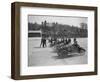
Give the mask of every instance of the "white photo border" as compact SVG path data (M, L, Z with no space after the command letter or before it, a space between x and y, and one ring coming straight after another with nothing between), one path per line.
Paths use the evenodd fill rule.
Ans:
M49 8L45 8L31 7L21 7L20 10L20 35L21 33L20 38L20 75L35 75L50 74L65 73L69 73L84 72L94 72L95 69L94 68L95 64L94 66L94 54L95 56L94 51L94 22L95 18L94 20L95 12L92 10L86 10L64 9ZM28 15L28 14L43 15L47 15L62 16L72 16L87 17L88 19L88 64L78 65L57 66L43 66L35 67L37 66L33 67L35 66L31 67L28 67L27 62L28 64L28 44L27 46L28 42L28 20L27 22L28 18L27 19Z

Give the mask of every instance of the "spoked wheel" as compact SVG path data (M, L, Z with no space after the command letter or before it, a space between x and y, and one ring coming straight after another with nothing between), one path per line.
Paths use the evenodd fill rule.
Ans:
M86 50L82 48L80 48L79 51L80 53L84 53Z
M85 49L81 49L79 53L81 54L79 55L85 55L85 51L87 51Z

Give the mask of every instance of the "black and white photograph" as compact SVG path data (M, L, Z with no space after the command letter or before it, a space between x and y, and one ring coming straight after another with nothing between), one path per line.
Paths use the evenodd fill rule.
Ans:
M19 2L15 2L13 3L12 4L12 21L11 31L12 41L11 68L11 76L12 78L17 80L28 79L49 78L60 77L79 76L90 75L97 75L97 58L98 60L97 51L97 30L98 32L97 25L97 7L91 6L72 5L54 4L35 3Z
M43 15L38 15L30 14L26 17L28 17L28 22L27 20L28 26L28 65L29 67L36 66L51 66L68 65L78 65L87 64L88 62L88 19L87 17L69 16L61 16Z

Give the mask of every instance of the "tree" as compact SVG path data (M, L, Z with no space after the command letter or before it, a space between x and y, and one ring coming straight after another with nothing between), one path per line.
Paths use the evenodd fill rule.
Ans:
M87 29L87 24L85 23L80 23L80 27L83 29Z

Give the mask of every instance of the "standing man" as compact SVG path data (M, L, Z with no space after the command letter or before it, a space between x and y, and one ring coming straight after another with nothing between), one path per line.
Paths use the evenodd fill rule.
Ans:
M44 41L42 37L41 39L40 48L42 44L42 48L43 46L43 41Z
M46 42L46 38L44 38L43 41L43 47L47 47Z

